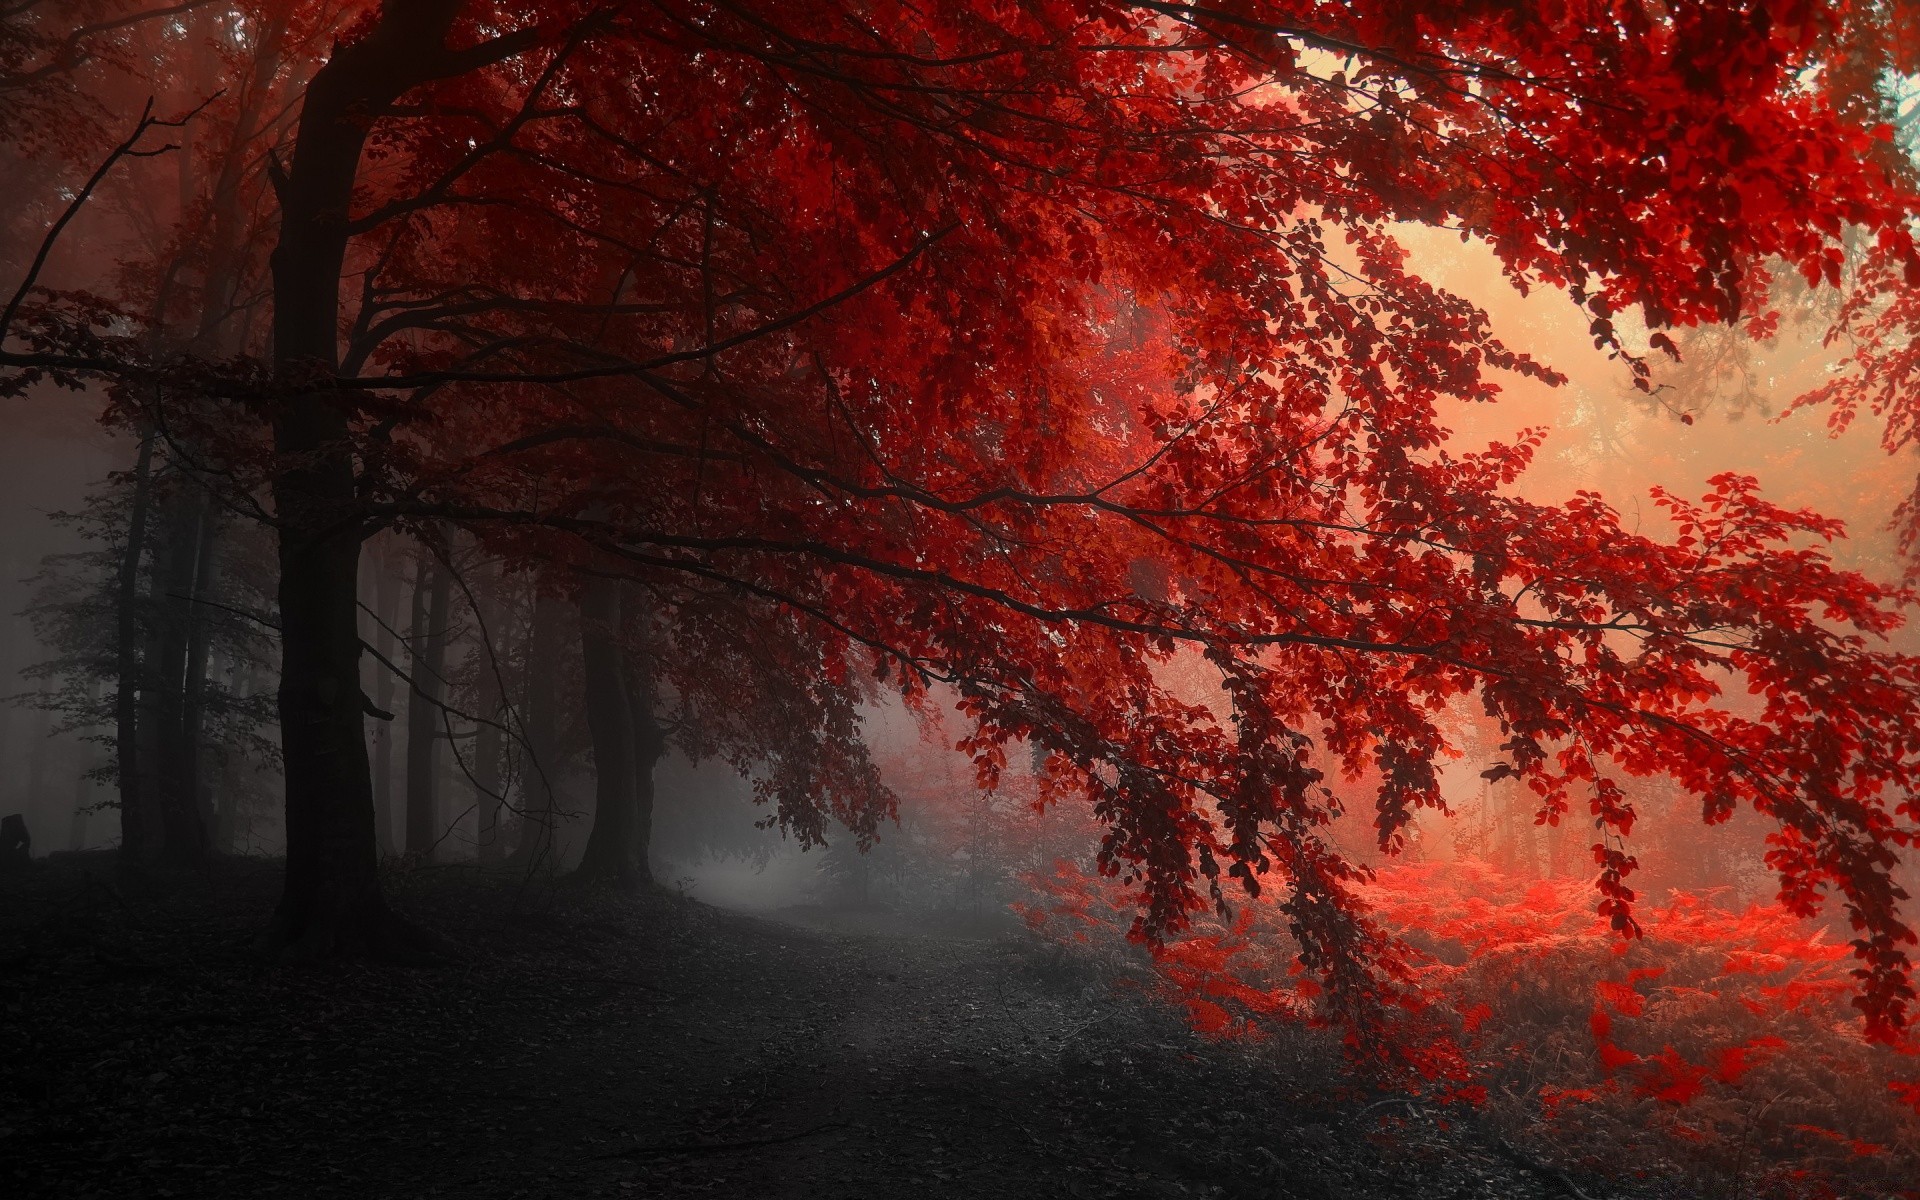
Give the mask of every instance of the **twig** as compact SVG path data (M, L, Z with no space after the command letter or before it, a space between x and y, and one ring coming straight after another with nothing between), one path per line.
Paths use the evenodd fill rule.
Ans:
M1114 1016L1112 1012L1097 1015L1075 1026L1065 1034L1060 1037L1059 1046L1055 1049L1064 1049L1071 1041L1082 1033Z
M1412 1099L1405 1097L1389 1097L1369 1104L1362 1109L1359 1115L1363 1117L1376 1110L1391 1105L1404 1105L1408 1110L1410 1115L1417 1114L1419 1108Z
M105 156L92 175L80 188L60 216L51 224L26 272L0 315L0 341L9 335L16 315L37 282L40 274L64 230L86 205L93 193L121 159L151 157L177 150L177 146L170 144L151 150L140 150L139 144L149 130L155 128L182 128L224 93L224 89L211 95L180 118L162 119L153 116L154 100L149 96L131 134Z

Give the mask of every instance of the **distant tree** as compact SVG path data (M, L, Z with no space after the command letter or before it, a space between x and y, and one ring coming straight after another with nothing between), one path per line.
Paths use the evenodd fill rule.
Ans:
M115 476L78 511L53 517L76 535L82 548L48 558L33 579L28 615L39 643L54 652L22 670L43 689L26 698L57 716L55 733L74 732L105 750L89 778L118 785L129 770L138 776L137 787L117 787L112 806L120 809L123 845L137 862L194 862L207 851L233 852L248 810L260 807L262 783L275 777L279 754L269 696L252 685L269 672L273 644L267 582L258 569L265 531L243 526L229 539L197 538L185 547L167 541L197 529L144 527L139 545L130 548L127 510L142 485L165 492L192 484L173 476L143 485L129 472ZM136 725L126 730L119 698L132 696ZM132 566L130 597L122 599L128 566ZM191 597L188 606L177 603L177 590Z

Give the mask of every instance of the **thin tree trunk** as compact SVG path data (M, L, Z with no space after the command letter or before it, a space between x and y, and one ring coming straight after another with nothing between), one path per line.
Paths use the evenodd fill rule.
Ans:
M393 790L393 751L395 727L391 718L377 721L372 730L373 757L372 782L378 851L383 855L394 853ZM375 645L386 662L398 661L396 640L392 631L397 627L399 589L389 553L374 558L374 605L378 618L374 632ZM385 713L393 712L395 701L394 673L382 662L375 672L375 707Z
M623 615L630 642L621 658L632 726L634 822L631 851L634 871L640 882L652 882L650 855L657 765L666 752L666 732L658 723L658 700L648 632L649 620L639 587L628 585L623 591Z
M481 724L477 730L475 744L474 782L476 811L476 857L482 863L495 863L502 859L504 849L498 826L502 780L500 767L503 743L500 729L495 724ZM496 705L489 713L489 720L499 721L499 711Z
M92 784L83 762L81 771L76 773L72 813L69 827L68 848L73 851L85 850L90 816L89 807L92 797Z
M596 803L592 825L578 873L586 879L637 882L634 855L636 833L634 720L622 664L617 584L604 578L590 578L584 587L579 604L585 708L595 761Z
M121 857L124 864L141 865L155 849L149 813L148 796L144 794L139 741L139 708L141 628L138 585L150 502L154 432L146 428L142 433L132 480L133 489L125 544L121 556L116 591L116 656L115 739L121 818Z
M476 727L473 772L476 856L482 863L498 862L503 856L504 848L498 827L501 802L503 737L499 723L505 718L505 704L499 663L504 657L497 594L504 585L504 574L496 568L482 572L480 584L473 592L477 654L477 714L480 720Z
M211 598L217 587L218 560L215 550L219 535L219 514L210 495L202 494L199 507L197 559L195 565L181 721L182 760L180 767L182 797L195 814L204 849L213 824L211 792L204 768L204 741L205 707L213 629L209 611L203 602Z
M513 860L531 869L542 865L552 852L557 808L553 789L554 777L559 768L559 701L555 665L562 650L562 601L536 584L527 655L525 704L527 741L522 751L522 822Z
M402 822L404 854L419 856L432 841L431 814L432 763L437 715L428 702L428 693L423 690L424 637L429 619L431 565L416 548L413 558L414 571L410 595L409 619L404 638L407 650L404 666L411 680L407 701Z
M408 704L407 785L406 802L406 853L420 858L430 857L441 832L437 801L437 773L440 737L446 726L442 704L446 698L445 667L451 581L450 572L423 546L418 553L409 638L412 654L408 670L413 682Z

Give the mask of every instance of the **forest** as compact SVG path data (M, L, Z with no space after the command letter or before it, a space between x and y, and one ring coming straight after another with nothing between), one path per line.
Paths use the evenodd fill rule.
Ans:
M49 1197L544 1196L1920 1199L1920 1020L1913 896L1920 809L1920 0L540 0L0 0L0 1194Z

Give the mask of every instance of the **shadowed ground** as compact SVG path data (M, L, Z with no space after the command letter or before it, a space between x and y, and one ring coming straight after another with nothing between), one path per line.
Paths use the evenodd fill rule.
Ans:
M1065 963L1010 922L930 929L883 915L792 910L775 917L736 914L667 895L584 898L561 885L447 868L391 878L396 904L456 940L458 962L427 968L351 963L300 969L263 967L248 940L274 894L275 865L243 862L147 891L117 882L104 856L82 856L40 866L30 879L0 882L0 1127L0 1192L21 1196L884 1197L1542 1197L1575 1194L1569 1181L1507 1152L1473 1128L1347 1097L1324 1050L1310 1043L1251 1052L1197 1040L1171 1015Z

